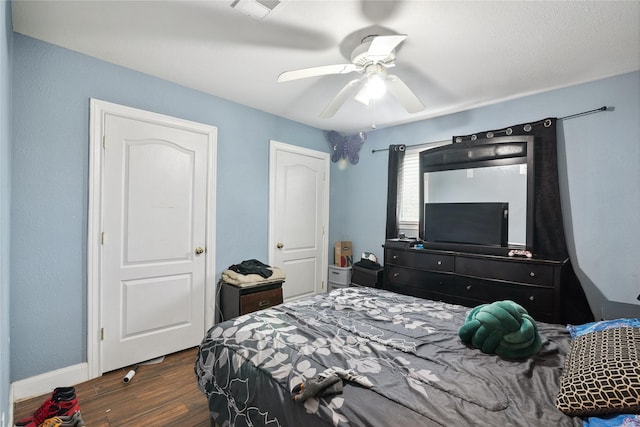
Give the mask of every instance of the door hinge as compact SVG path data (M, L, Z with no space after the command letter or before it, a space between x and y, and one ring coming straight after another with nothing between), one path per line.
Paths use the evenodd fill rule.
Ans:
M103 232L101 232L101 243L103 246L105 239L105 233Z
M102 139L102 143L103 149L106 149L106 135L103 135Z
M103 341L104 339L104 328L101 328L100 333L100 340Z
M323 281L321 281L321 289L325 290L323 289L325 289L325 282Z

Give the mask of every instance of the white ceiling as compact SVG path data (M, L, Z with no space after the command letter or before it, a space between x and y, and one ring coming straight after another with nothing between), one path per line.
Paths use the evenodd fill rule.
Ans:
M17 32L245 105L318 128L348 133L415 121L640 69L640 1L340 1L283 0L262 21L252 18L231 7L232 1L13 1L13 27ZM335 94L357 74L322 76L276 84L278 74L287 70L350 62L351 51L368 34L407 34L408 38L397 49L397 65L393 70L418 96L427 107L424 112L407 114L393 97L386 95L371 108L349 99L333 118L323 119L318 116ZM594 100L594 105L585 104L585 108L597 108L604 100Z

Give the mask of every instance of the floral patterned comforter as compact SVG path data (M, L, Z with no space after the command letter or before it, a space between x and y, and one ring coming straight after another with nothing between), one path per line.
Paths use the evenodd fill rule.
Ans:
M563 363L570 344L570 337L564 326L537 323L544 345L535 357L519 362L507 361L465 346L457 335L469 308L411 297L371 288L346 288L287 303L212 326L202 341L195 365L198 386L208 398L211 417L221 426L468 426L581 426L581 419L564 416L554 405ZM290 390L297 384L314 377L329 367L349 368L366 377L374 384L370 389L346 381L342 394L329 398L311 398L302 403L293 401Z

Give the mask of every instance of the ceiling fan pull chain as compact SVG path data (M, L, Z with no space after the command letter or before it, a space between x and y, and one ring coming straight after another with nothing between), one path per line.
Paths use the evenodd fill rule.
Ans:
M376 105L376 99L373 99L372 102L372 122L371 129L374 130L376 129L375 119Z

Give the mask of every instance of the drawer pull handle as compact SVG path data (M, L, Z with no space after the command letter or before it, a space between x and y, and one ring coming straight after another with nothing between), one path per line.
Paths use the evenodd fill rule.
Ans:
M533 295L529 297L530 302L531 301L534 301L535 299L535 298Z
M442 265L442 261L438 260L437 263L437 265Z
M400 273L394 273L393 276L397 278L398 277L400 276Z
M467 291L470 291L472 287L471 285L467 285L466 288Z
M393 259L395 260L399 258L398 257L397 255L393 255L392 258Z
M340 273L335 271L332 271L332 274L337 275L341 274Z
M530 277L535 277L536 276L535 272L531 271L533 272L530 272Z
M270 305L270 300L262 300L264 301L260 301L258 305L260 307L266 307Z

